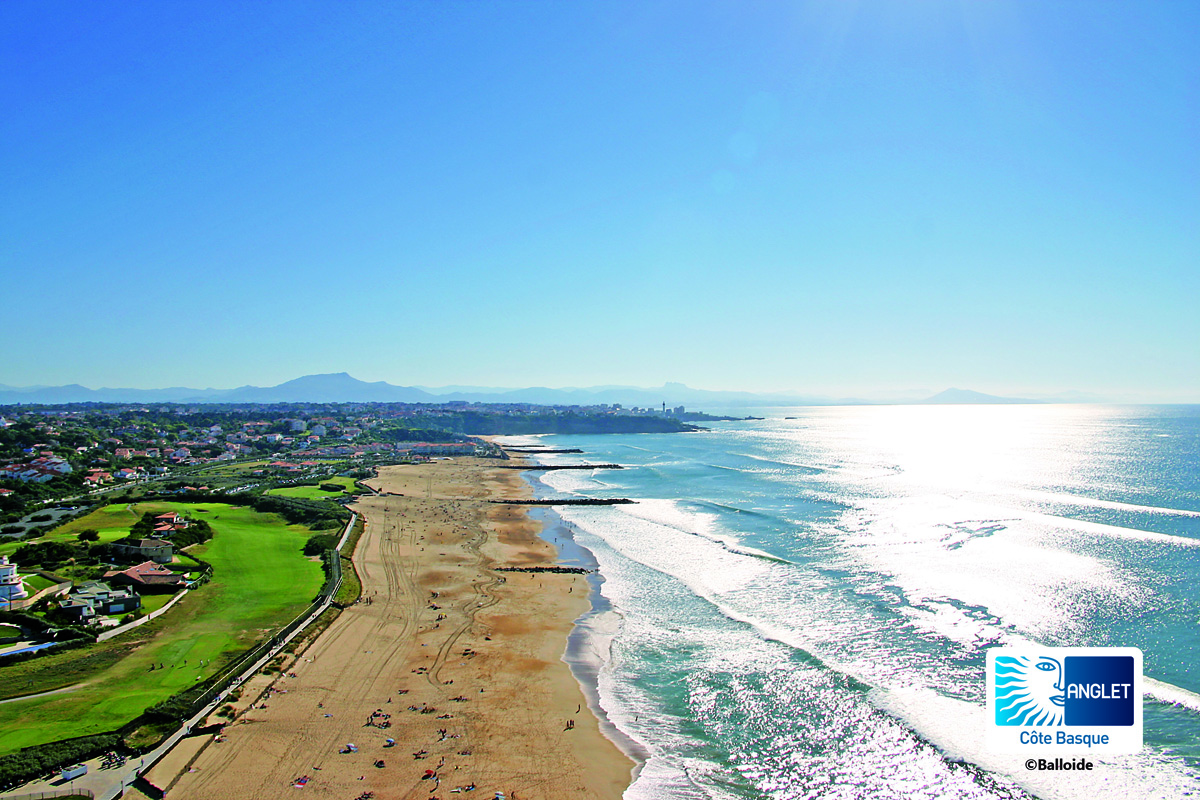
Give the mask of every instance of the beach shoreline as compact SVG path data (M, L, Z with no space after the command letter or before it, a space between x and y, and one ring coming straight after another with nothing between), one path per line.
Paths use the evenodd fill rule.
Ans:
M601 589L604 579L594 554L575 539L572 525L561 518L552 507L530 508L530 516L542 524L542 536L559 552L559 564L592 570L587 576L589 608L575 619L563 657L588 700L588 707L598 719L601 731L623 754L634 762L631 783L636 781L650 756L644 746L625 732L612 721L601 701L599 674L611 657L611 644L618 634L624 618L603 595ZM533 473L523 473L536 496L548 496L554 492Z
M371 484L383 494L361 497L355 506L368 522L354 558L364 589L362 601L346 609L311 645L243 695L236 722L226 725L218 743L214 737L174 775L154 774L150 781L177 797L280 796L301 780L308 796L346 798L372 791L378 800L439 796L474 786L487 799L496 791L518 800L569 797L606 799L622 797L638 765L603 728L595 693L580 683L567 658L568 640L592 605L585 576L568 573L497 571L495 567L532 568L558 564L558 550L542 536L542 526L521 507L487 503L492 499L532 496L520 470L497 470L494 460L458 458L417 465L382 468Z

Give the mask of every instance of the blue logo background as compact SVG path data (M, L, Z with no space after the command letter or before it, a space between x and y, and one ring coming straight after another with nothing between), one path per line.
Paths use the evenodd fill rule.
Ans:
M1134 658L1126 656L1067 656L1064 660L1064 677L1066 690L1065 711L1065 724L1069 726L1132 726L1134 722ZM1091 697L1072 696L1089 692Z

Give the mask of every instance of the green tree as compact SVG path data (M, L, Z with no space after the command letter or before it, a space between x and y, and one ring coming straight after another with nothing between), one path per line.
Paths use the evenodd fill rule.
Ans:
M337 545L337 540L334 536L326 534L317 534L308 539L303 549L304 554L308 556L318 556L326 550L332 549Z

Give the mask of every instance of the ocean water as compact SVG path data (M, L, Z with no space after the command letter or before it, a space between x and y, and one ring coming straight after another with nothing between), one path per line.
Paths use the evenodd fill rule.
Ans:
M514 437L509 442L582 448L583 455L538 456L543 463L618 462L628 469L539 473L534 479L545 496L629 496L635 506L560 507L555 537L570 536L598 566L596 611L582 622L600 707L645 762L627 798L1155 798L1200 793L1200 407L991 406L762 409L763 421L711 423L711 431L690 434ZM993 755L984 747L984 652L990 645L1136 645L1146 654L1145 750L1139 755L1098 758L1090 774L1026 772L1019 756Z

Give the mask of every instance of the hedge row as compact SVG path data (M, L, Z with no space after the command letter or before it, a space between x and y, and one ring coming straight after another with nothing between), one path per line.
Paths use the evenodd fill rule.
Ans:
M113 732L57 742L50 745L40 745L0 757L0 789L6 790L51 773L56 770L97 756L122 747L121 733Z

